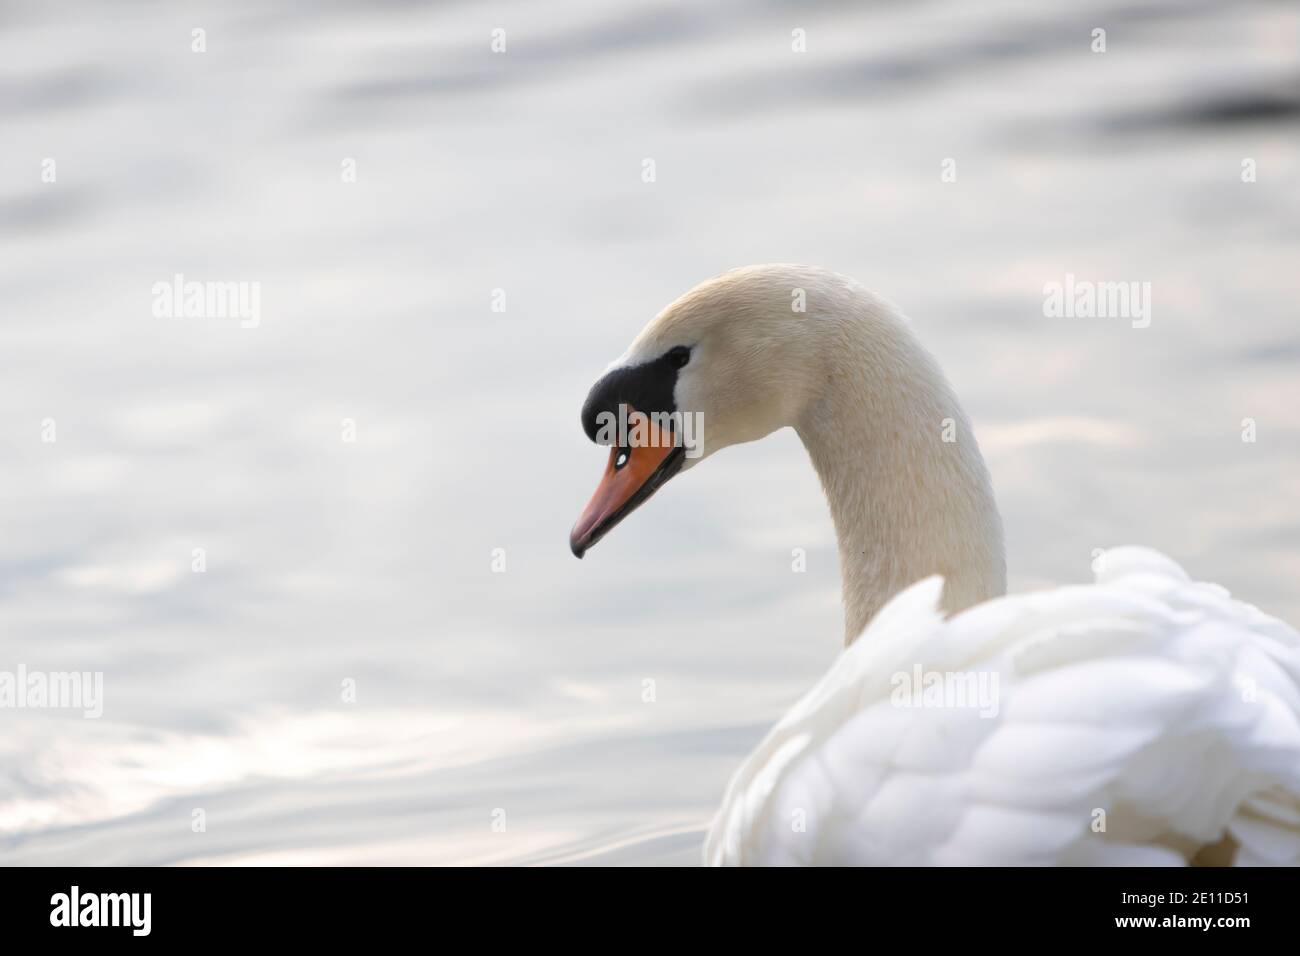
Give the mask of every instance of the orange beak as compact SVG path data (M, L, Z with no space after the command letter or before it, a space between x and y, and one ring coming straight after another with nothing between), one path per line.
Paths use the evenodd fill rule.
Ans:
M645 421L646 443L633 447L615 445L611 449L609 460L598 487L571 531L570 542L572 552L579 558L612 528L645 501L679 470L685 449L675 442L672 431L656 428L651 418Z

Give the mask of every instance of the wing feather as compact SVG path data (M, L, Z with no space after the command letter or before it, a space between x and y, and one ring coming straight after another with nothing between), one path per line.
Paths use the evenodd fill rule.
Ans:
M809 693L782 719L734 775L706 841L705 862L720 864L1185 864L1208 847L1227 845L1242 866L1300 862L1300 637L1291 627L1230 596L1222 587L1192 581L1179 565L1149 548L1118 548L1102 555L1097 583L993 600L945 620L938 608L942 579L928 578L897 595Z

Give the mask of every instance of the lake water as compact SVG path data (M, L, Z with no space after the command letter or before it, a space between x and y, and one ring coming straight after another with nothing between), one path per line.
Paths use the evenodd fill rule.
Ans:
M944 366L975 423L1006 521L1012 590L1087 580L1093 548L1147 543L1293 624L1300 622L1300 327L1296 308L1300 259L1300 10L1269 2L921 3L312 3L10 3L0 20L0 670L103 672L103 713L0 709L0 862L16 864L437 863L692 863L731 769L832 661L842 641L834 537L815 477L792 433L728 451L671 485L579 563L566 536L605 463L577 423L586 388L656 311L694 283L736 264L803 260L851 274L900 303ZM1070 276L1151 284L1151 321L1044 317L1044 285ZM153 287L175 277L259 284L259 320L157 317ZM807 550L808 572L791 574L792 548Z

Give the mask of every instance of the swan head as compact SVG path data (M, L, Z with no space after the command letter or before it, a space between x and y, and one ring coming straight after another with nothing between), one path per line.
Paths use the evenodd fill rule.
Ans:
M570 533L571 550L579 557L672 478L728 445L756 440L794 423L815 395L820 381L817 337L809 332L808 315L797 308L810 283L847 279L803 266L756 266L731 271L699 285L662 310L593 385L582 408L582 426L592 441L612 448L599 486Z
M845 639L852 642L883 603L906 586L935 573L945 577L942 607L950 613L1005 592L1003 536L991 482L969 421L936 361L917 339L903 313L855 281L824 269L795 265L763 265L734 270L697 286L657 315L592 387L582 411L582 425L594 442L612 446L602 481L571 532L570 545L578 557L671 479L726 446L755 440L788 425L796 430L822 483L835 525L845 609Z

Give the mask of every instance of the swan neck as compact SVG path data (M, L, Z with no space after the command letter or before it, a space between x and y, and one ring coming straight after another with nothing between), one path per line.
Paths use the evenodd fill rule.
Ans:
M830 507L838 541L845 617L845 644L852 642L886 601L903 588L934 573L945 577L942 607L949 614L1006 592L1002 529L989 476L967 418L936 362L912 335L905 319L883 304L873 303L829 324L822 351L824 391L804 412L795 426L816 468Z

